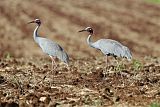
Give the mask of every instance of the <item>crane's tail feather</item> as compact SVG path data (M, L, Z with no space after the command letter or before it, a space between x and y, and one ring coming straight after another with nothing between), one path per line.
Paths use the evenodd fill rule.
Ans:
M125 56L130 62L132 58L132 55L130 51L127 47L123 48L125 49Z
M68 65L69 63L69 57L67 53L63 51L59 51L57 54L57 57L62 61Z

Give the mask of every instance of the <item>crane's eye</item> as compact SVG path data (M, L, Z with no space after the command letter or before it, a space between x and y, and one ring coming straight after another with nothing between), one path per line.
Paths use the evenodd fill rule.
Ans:
M87 31L91 33L93 33L92 27L91 29L90 27Z
M90 27L89 31L91 32L92 30Z
M41 24L41 21L40 20L36 20L37 25L38 24Z

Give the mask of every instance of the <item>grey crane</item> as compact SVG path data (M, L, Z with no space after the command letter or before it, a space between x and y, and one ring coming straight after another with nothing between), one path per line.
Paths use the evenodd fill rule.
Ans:
M35 20L28 22L28 24L31 23L36 23L37 25L33 33L33 37L35 41L41 48L43 52L49 55L52 61L52 69L53 71L53 66L54 68L57 67L57 65L55 61L56 58L60 59L62 61L66 64L68 65L69 60L69 56L68 55L60 45L55 42L52 41L46 38L40 37L38 34L38 30L41 24L41 23L40 19L35 19ZM55 65L55 67L54 67L54 65Z
M107 65L108 63L107 64L108 60L107 56L112 56L116 58L117 57L124 57L128 59L129 60L133 59L132 58L132 56L130 50L128 49L129 48L123 45L117 41L110 39L101 39L95 42L93 42L91 41L91 37L93 34L93 29L90 27L86 27L85 29L78 31L81 32L85 31L89 32L89 35L87 39L87 42L89 46L100 50L105 56L106 54L106 61Z

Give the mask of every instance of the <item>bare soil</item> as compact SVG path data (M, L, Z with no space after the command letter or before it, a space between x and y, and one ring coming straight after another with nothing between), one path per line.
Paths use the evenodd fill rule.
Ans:
M154 102L160 102L160 31L160 11L160 4L153 4L144 0L81 0L77 1L73 0L49 0L45 1L39 0L1 0L0 3L0 60L0 106L5 107L15 106L26 107L35 106L39 107L48 106L50 107L55 106L106 106L115 106L122 107L126 106L130 107L147 106ZM108 67L103 58L104 57L101 52L89 47L86 42L87 33L78 33L78 31L88 26L94 27L94 31L93 42L101 38L108 38L117 40L130 48L133 55L133 60L129 62L125 60L118 60L118 64L114 59L110 59L111 63ZM62 63L57 61L58 66L55 70L51 72L51 62L48 56L44 54L34 41L32 35L35 25L28 25L27 22L32 20L39 17L42 21L42 25L39 31L40 35L55 41L61 45L66 50L70 57L70 64L68 68Z
M111 66L107 67L102 59L90 58L71 59L71 64L69 67L65 67L62 63L59 63L57 69L51 72L50 65L49 61L45 59L16 59L13 58L9 59L2 59L0 64L1 70L0 68L1 74L0 81L1 105L13 104L13 102L22 106L54 106L58 105L65 106L83 106L85 105L94 106L145 106L151 104L152 102L156 102L160 101L160 66L159 64L160 60L156 58L148 58L144 61L149 63L144 63L143 65L133 62L135 61L129 63L124 61L119 61L118 60L119 64L115 64ZM43 81L43 79L46 74L46 77Z

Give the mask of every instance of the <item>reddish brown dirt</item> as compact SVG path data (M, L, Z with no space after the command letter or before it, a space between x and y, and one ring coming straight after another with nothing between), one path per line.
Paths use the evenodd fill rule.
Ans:
M13 104L17 104L20 106L47 106L47 105L51 106L55 105L68 106L66 105L72 106L76 105L81 106L87 105L92 106L128 106L145 106L151 104L152 102L156 102L160 101L160 78L160 70L159 59L148 59L144 60L143 65L137 66L134 61L130 63L124 62L119 66L115 64L116 66L105 67L105 64L102 59L99 60L95 58L91 58L71 59L71 64L69 68L66 67L59 63L57 69L52 73L50 73L50 65L48 60L44 59L18 59L1 59L0 68L1 74L0 81L1 105ZM41 81L47 73L48 73L45 79ZM122 63L120 60L119 63Z
M144 1L134 0L111 0L103 0L99 1L93 0L83 0L79 2L71 0L65 2L62 0L56 0L53 2L50 0L46 1L36 0L35 1L29 0L21 2L20 0L14 0L16 1L8 0L4 0L6 1L1 1L0 6L1 19L0 24L0 32L1 38L0 43L1 43L0 47L1 51L0 55L3 56L7 53L10 53L12 56L19 57L42 56L42 52L35 44L32 37L33 30L35 26L26 24L27 22L36 18L40 18L42 21L42 26L40 30L40 35L52 39L56 41L64 47L70 55L77 56L89 56L102 55L90 48L86 43L86 34L77 33L77 31L88 26L92 26L95 31L95 35L92 40L96 40L100 38L112 38L121 42L129 47L133 53L134 56L137 57L147 55L160 56L160 39L159 37L160 33L159 29L160 25L159 21L160 15L159 11L160 7L158 4L154 4L148 3Z
M0 101L1 106L48 106L82 106L86 105L93 106L137 106L146 106L154 102L159 102L160 100L160 52L160 20L160 4L152 4L143 0L81 0L77 1L73 0L49 0L45 1L39 0L27 0L23 1L19 0L2 0L0 3L0 38ZM114 64L114 66L107 67L100 52L88 46L86 42L87 34L85 33L78 33L78 31L88 26L94 27L94 31L93 42L101 38L109 38L117 40L131 49L134 59L139 59L141 62L131 61L133 62L120 61L120 65ZM56 70L50 75L50 65L51 63L47 55L43 54L41 50L34 41L32 35L35 25L28 25L27 22L32 20L39 17L42 21L42 26L38 33L44 37L52 39L61 45L68 53L70 57L70 64L69 68L59 62ZM43 82L41 80L47 73L49 73Z

